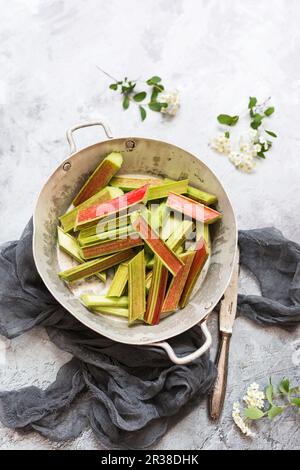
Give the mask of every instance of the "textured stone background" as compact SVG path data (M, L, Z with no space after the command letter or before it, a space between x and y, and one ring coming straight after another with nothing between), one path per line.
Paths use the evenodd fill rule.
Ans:
M275 225L293 240L300 242L299 157L300 144L298 123L300 96L300 4L298 0L266 0L156 0L149 2L134 0L10 0L0 0L1 12L0 51L0 120L0 197L1 241L18 237L31 214L38 194L47 178L68 152L64 131L78 121L101 117L109 121L116 136L139 135L170 141L196 154L208 164L222 180L234 203L240 229ZM277 449L300 448L300 416L285 416L258 426L259 435L254 441L241 437L232 423L230 415L232 403L244 394L246 386L254 380L263 384L271 374L275 381L286 375L299 382L299 366L300 330L288 333L276 328L260 328L243 319L237 319L235 326L230 357L229 384L225 410L218 426L208 421L205 402L178 421L157 447L161 449ZM254 175L245 175L235 171L226 158L215 154L208 148L208 141L216 132L215 116L221 112L240 113L252 93L263 99L271 95L276 106L276 113L270 125L280 136L267 160L260 163ZM0 365L0 389L11 389L31 384L45 387L53 380L58 369L69 357L50 343L41 328L12 341L0 340L1 359L6 352L6 364ZM173 122L153 113L142 125L135 108L122 113L119 98L107 89L109 80L96 69L97 64L114 75L146 78L152 74L160 74L169 88L176 87L181 91L182 109ZM0 449L50 448L101 449L100 445L88 431L75 441L62 444L51 443L35 433L23 434L0 427ZM87 145L103 138L99 128L78 132L78 145ZM241 292L257 292L255 282L244 272L241 277ZM213 315L209 323L216 339L216 319Z

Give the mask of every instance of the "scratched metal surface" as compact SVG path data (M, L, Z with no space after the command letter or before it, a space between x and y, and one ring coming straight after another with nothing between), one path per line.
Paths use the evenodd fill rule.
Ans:
M219 177L234 204L240 229L275 225L290 238L300 243L300 225L295 223L295 214L299 214L299 145L298 118L300 98L299 27L300 6L298 0L274 0L270 10L269 0L209 0L157 0L157 2L87 0L74 2L63 0L14 0L1 3L0 86L0 212L1 220L10 221L1 225L0 241L17 238L32 213L37 196L46 179L68 154L64 131L75 122L103 116L108 120L116 136L145 136L171 142L199 156ZM275 381L286 374L296 381L299 376L300 354L300 329L289 332L276 328L261 328L243 319L236 319L231 349L228 394L223 415L219 424L213 424L208 420L205 402L181 416L156 449L299 449L300 425L298 416L278 417L271 426L268 422L258 426L258 437L252 440L240 437L230 418L232 403L243 395L248 384L254 380L262 384L270 374ZM272 129L280 135L267 161L260 163L253 175L244 175L235 171L226 158L215 154L207 145L210 138L216 134L215 116L221 112L238 113L252 93L263 99L272 94L277 112L272 121ZM44 388L53 380L58 369L70 357L50 343L43 329L37 329L12 341L0 340L1 361L0 380L2 390L33 384ZM141 124L135 107L122 113L119 97L106 89L110 82L96 69L97 64L118 77L127 74L135 78L159 73L169 87L178 87L181 92L182 107L176 119L172 120L153 113ZM61 444L52 443L35 433L24 434L0 427L0 445L2 449L41 448L102 449L90 431L73 441ZM102 139L101 130L91 129L76 136L79 148ZM240 288L241 292L258 292L254 280L246 273L241 274ZM216 316L211 315L209 325L216 341Z

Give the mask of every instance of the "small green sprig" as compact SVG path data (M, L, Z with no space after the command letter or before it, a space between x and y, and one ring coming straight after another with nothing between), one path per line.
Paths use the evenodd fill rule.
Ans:
M128 109L131 103L134 103L138 105L141 119L143 122L147 116L146 105L151 110L155 112L161 112L162 108L168 107L168 103L160 102L158 99L161 92L164 91L164 87L161 82L162 80L159 76L155 75L148 79L145 83L150 87L150 91L136 91L137 80L130 80L126 77L122 80L116 80L108 87L114 91L119 91L122 97L122 105L124 110Z

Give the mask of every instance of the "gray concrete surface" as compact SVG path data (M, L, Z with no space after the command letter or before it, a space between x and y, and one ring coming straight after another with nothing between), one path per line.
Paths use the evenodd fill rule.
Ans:
M13 0L9 2L0 0L1 14L0 45L0 199L1 241L17 238L32 212L38 194L47 178L68 152L64 131L76 122L105 116L116 136L133 135L152 137L172 142L193 152L206 162L222 180L234 203L240 229L275 225L288 237L300 242L299 156L300 50L300 4L298 0L273 0L271 9L269 0L156 0L151 2L111 0ZM275 381L285 375L299 382L299 364L295 350L300 344L300 329L290 333L277 328L260 328L243 319L237 319L235 326L230 357L229 383L225 409L220 424L213 424L207 419L206 402L182 416L156 448L163 449L300 449L300 416L281 416L272 423L258 424L258 438L252 440L241 437L231 420L231 403L243 395L248 384L255 380L263 385L271 374ZM277 111L270 124L279 137L267 160L261 163L253 175L242 174L236 171L225 157L215 154L207 145L217 130L215 116L221 112L238 113L246 107L248 96L254 94L263 99L271 95ZM0 368L0 389L11 389L31 384L45 387L53 380L58 368L70 357L51 344L41 328L14 340L1 342L2 353L6 351L6 364ZM173 121L153 113L141 124L136 108L122 113L118 97L108 90L109 81L96 69L97 64L114 75L147 78L152 74L160 74L169 88L177 87L181 93L182 110ZM61 444L52 443L35 433L25 434L0 427L0 449L102 449L90 431L73 441ZM78 133L78 145L87 145L103 138L100 130L90 129ZM241 292L256 292L257 288L253 280L244 272L241 277ZM216 341L216 317L211 317L210 323Z

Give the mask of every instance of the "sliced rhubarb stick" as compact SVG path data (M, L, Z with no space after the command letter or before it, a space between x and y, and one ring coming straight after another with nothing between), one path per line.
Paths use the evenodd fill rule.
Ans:
M156 185L163 184L163 180L158 179L160 178L150 177L134 177L118 176L111 179L110 184L111 186L118 187L124 191L130 191L134 189L139 188L146 184L151 185L151 186Z
M135 206L142 204L146 201L147 195L148 185L144 185L143 187L134 190L108 202L100 203L86 209L80 210L78 212L76 227L77 230L81 230L81 229L94 224L98 220L110 215L119 213Z
M180 180L182 181L172 182L166 182L162 184L160 184L156 186L150 186L149 189L147 199L149 201L151 200L164 198L168 196L170 192L180 194L186 193L187 192L188 184L188 180Z
M120 317L128 318L128 308L114 307L93 307L92 309L93 313L102 314L107 314L115 316Z
M145 267L144 250L141 250L136 256L129 261L128 266L128 286L129 308L129 318L128 320L130 324L137 319L144 316L146 305L145 297L146 293L145 286Z
M122 228L130 223L130 214L126 213L117 217L114 215L110 217L105 218L91 226L80 231L78 237L79 243L81 239L86 238L108 231L115 230L118 228Z
M113 298L113 297L108 298L108 297L101 295L82 294L80 298L83 303L87 308L102 307L110 307L127 308L128 306L128 297L126 296Z
M90 259L108 255L109 254L123 251L132 248L143 245L143 241L140 237L136 235L127 237L100 243L84 247L81 248L81 256L85 259Z
M198 241L196 246L195 255L188 276L179 304L181 308L184 308L187 304L189 300L190 296L198 278L207 259L208 255L205 242L203 238Z
M60 249L69 255L74 259L80 263L83 263L84 261L80 254L80 249L78 245L76 240L72 236L67 233L66 233L59 227L57 227L58 233L58 242ZM106 281L106 274L107 273L103 272L101 273L97 273L96 275L101 281L105 283Z
M206 205L211 205L217 203L217 198L216 196L199 189L192 186L188 185L186 193L189 197ZM165 181L171 182L175 180L173 180L165 177Z
M95 274L105 270L130 258L135 254L134 250L128 248L128 250L105 257L83 263L80 265L73 267L61 272L58 274L61 279L67 282L72 282L81 279L89 277Z
M118 266L113 279L107 293L107 297L119 297L123 294L126 287L126 285L128 281L128 263L123 263Z
M145 279L145 284L147 292L150 290L152 280L153 270L152 270L148 272Z
M83 209L89 207L98 203L108 201L120 196L124 193L119 188L107 187L104 188L75 208L67 212L62 216L59 219L63 227L64 231L68 232L73 229L76 221L77 215L79 209Z
M150 288L147 301L146 312L144 316L144 321L149 324L154 325L159 323L161 311L165 295L167 285L168 277L168 271L159 258L155 257L154 269L153 270Z
M192 232L193 232L194 224L191 220L184 220L178 225L176 229L171 235L168 239L166 243L171 249L172 250L176 252L179 247L184 243Z
M166 244L159 236L151 227L145 218L143 214L138 215L134 214L131 218L131 222L136 231L143 239L154 253L160 258L162 262L170 272L174 275L176 275L182 267L183 263L181 261L177 256Z
M207 223L212 223L216 221L222 217L222 214L204 205L194 201L184 196L173 193L170 193L167 200L167 206L173 210L177 211L200 222Z
M102 189L107 186L111 179L117 172L120 168L123 162L123 158L121 154L117 152L112 152L101 162L83 186L73 201L73 205L77 206L85 201Z
M183 291L195 254L195 252L191 251L181 255L180 258L184 263L184 267L177 275L173 277L165 298L162 309L162 313L168 313L173 311L177 309L181 295Z
M127 225L129 226L126 226L109 231L104 232L88 237L78 239L80 247L84 247L92 245L109 240L116 240L121 238L125 238L134 233L136 233L134 229L131 225Z

